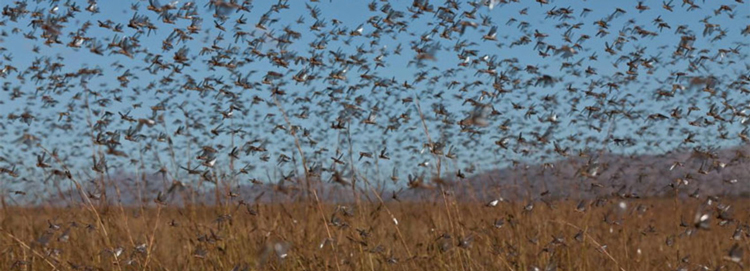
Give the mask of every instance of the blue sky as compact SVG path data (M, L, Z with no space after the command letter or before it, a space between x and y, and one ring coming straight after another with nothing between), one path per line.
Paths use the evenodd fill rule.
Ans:
M320 79L307 85L290 82L284 88L288 95L279 101L290 115L308 112L309 119L292 118L292 124L311 130L318 146L304 146L306 156L328 167L338 148L348 158L349 148L343 134L328 128L344 104L361 95L364 118L377 107L378 122L383 126L389 118L409 112L412 119L394 132L384 135L383 128L364 124L357 120L351 124L352 153L357 167L369 174L388 176L395 165L403 174L434 171L434 166L418 167L423 162L435 163L433 156L422 149L426 139L414 103L401 103L404 98L417 97L426 116L431 138L455 149L460 156L449 164L463 168L476 167L480 170L505 166L513 159L535 163L563 159L549 153L553 144L526 148L533 154L525 157L516 151L499 148L495 141L546 130L550 125L537 122L538 117L556 114L562 123L554 128L553 141L576 150L605 147L616 153L661 153L680 148L703 146L729 146L741 143L735 134L744 128L738 121L728 124L731 138L717 143L715 127L695 127L687 124L702 115L692 115L681 120L646 121L649 114L669 115L671 108L682 107L683 114L691 104L702 108L703 115L712 104L719 105L724 101L737 106L748 105L747 98L738 91L727 91L726 100L695 89L683 90L669 100L656 100L654 94L657 89L671 90L670 73L686 70L690 62L685 59L670 60L682 35L674 31L681 24L696 35L695 48L709 50L708 56L715 56L720 48L730 49L747 40L741 33L748 18L748 5L725 1L735 11L715 14L721 3L697 1L701 8L689 11L680 1L674 1L674 12L663 10L661 1L643 1L650 9L638 12L635 1L553 1L545 6L529 1L476 9L476 22L486 15L497 28L498 41L482 40L489 27L481 26L447 40L429 32L433 29L442 30L434 14L428 13L408 22L408 31L382 36L377 44L370 44L373 27L366 21L374 16L384 17L385 13L368 11L368 1L288 1L289 9L269 13L277 22L268 27L267 33L278 37L288 25L302 36L286 49L309 56L310 43L320 39L310 27L314 22L304 4L320 8L321 18L327 25L324 30L341 29L348 33L363 24L363 37L327 36L328 47L320 52L328 62L333 52L340 51L348 56L357 55L357 47L373 51L363 56L371 61L382 49L386 66L372 69L368 74L413 84L413 90L372 90L368 87L340 97L339 103L318 95L307 111L294 98L309 97L315 90L327 95L331 86ZM106 130L123 132L134 125L121 120L118 114L129 111L133 118L149 118L150 108L168 97L170 110L183 102L194 116L218 121L204 123L208 128L191 138L174 136L173 142L179 156L172 162L166 152L144 151L145 159L162 162L150 163L146 171L153 172L162 166L169 168L173 178L189 178L178 166L196 165L197 161L185 157L188 151L192 157L205 145L232 145L231 137L225 133L212 137L208 131L215 126L228 127L247 124L245 138L234 138L237 145L256 139L265 142L271 158L268 162L259 161L259 155L244 156L238 164L249 164L257 168L250 176L266 180L266 172L288 172L294 168L290 163L277 163L279 154L297 156L291 136L272 128L285 124L278 109L265 103L250 105L254 96L273 102L267 86L251 90L231 89L246 106L246 110L224 121L214 108L227 110L233 102L214 93L179 92L175 90L189 76L199 81L211 76L231 83L237 77L222 69L210 70L207 65L210 56L200 54L202 47L209 47L220 31L215 28L211 12L201 2L198 15L203 18L201 32L185 43L177 44L169 51L162 51L162 41L176 28L186 28L191 22L179 19L175 25L162 23L157 14L146 9L149 1L98 1L99 13L79 12L62 31L62 45L44 46L43 39L31 40L23 37L28 33L38 37L43 31L31 29L29 15L15 22L3 17L8 36L2 38L3 55L13 59L0 61L1 65L13 65L23 72L36 59L47 57L64 59L60 73L73 72L85 67L102 69L103 74L88 83L90 91L105 93L118 87L122 102L111 101L102 107L91 107L114 113L113 121ZM29 125L18 121L2 120L10 133L2 136L1 154L31 176L42 173L27 158L40 153L40 148L8 144L19 137L18 131L44 135L40 143L50 149L57 148L71 158L65 161L84 174L91 166L92 145L80 132L87 131L85 110L77 110L72 132L49 128L69 102L80 108L82 100L70 100L84 89L75 83L65 91L33 93L41 86L26 76L26 81L16 80L15 74L2 80L11 87L20 87L27 95L11 101L9 91L0 92L0 116L33 112L39 117ZM444 126L435 116L431 106L441 103L451 115L454 124L474 108L463 101L468 98L479 99L482 91L491 91L491 78L475 74L476 68L459 70L460 59L452 48L459 41L476 42L477 57L516 58L520 68L537 67L540 73L559 78L561 82L549 87L531 85L484 101L502 113L476 136L461 133L458 125ZM136 12L130 7L137 3L137 14L147 16L159 27L154 34L139 36L141 47L171 63L174 52L183 47L189 49L190 65L177 74L162 72L152 75L143 70L147 53L139 53L133 59L120 55L97 56L85 49L74 49L63 46L72 40L71 34L86 21L93 23L86 35L106 45L116 34L98 26L97 21L109 20L126 25ZM616 80L615 73L628 71L625 62L614 65L619 57L640 48L644 58L657 57L661 61L651 75L641 68L638 79L612 92L598 86L594 91L616 99L627 98L641 114L637 120L615 119L603 124L587 119L585 113L569 111L568 101L579 97L578 109L596 105L596 99L586 95L565 93L568 84L584 91L592 80ZM585 34L591 37L581 43L583 49L567 61L557 54L543 57L534 48L535 38L526 46L509 46L514 41L536 31L550 35L542 41L559 47L567 43L560 37L569 28L558 25L582 23L579 29L571 30L573 40ZM220 47L236 46L238 51L248 50L247 43L234 43L235 21L244 17L248 23L238 26L239 30L259 35L265 31L254 26L276 1L254 1L250 13L232 13L225 23L224 40L216 44ZM166 130L159 127L143 132L148 138L137 143L123 141L123 148L131 156L127 159L111 158L111 167L123 171L133 171L128 159L140 156L137 151L150 143L160 150L168 146L154 140L161 133L172 135L180 125L173 121L185 119L177 109L165 114ZM691 74L697 76L716 76L726 81L747 72L743 58L730 56L725 62L707 62L706 67ZM422 38L440 46L435 61L425 61L423 70L408 63L416 56L409 43ZM605 44L613 44L622 29L627 34L635 26L660 34L626 42L613 57L604 51ZM254 71L250 81L260 81L268 71L289 72L259 59L237 69L239 75ZM573 76L560 69L560 63L581 60L580 73L590 67L597 75ZM360 152L372 152L375 156L386 147L393 159L378 162L378 170L364 163L375 163L370 159L357 160ZM629 148L602 143L610 129L612 137L638 137L638 144ZM703 18L727 31L726 38L710 41L717 34L703 35ZM593 22L610 17L618 7L627 11L609 21L608 36L595 36L599 27ZM346 87L358 84L363 71L353 66L340 86ZM546 18L546 12L556 8L571 8L573 19ZM44 9L46 13L56 4L64 11L63 2L31 1L28 10ZM414 83L415 75L421 70L428 71L428 77L439 76L436 84ZM524 119L525 110L513 110L512 103L536 106L537 116ZM168 76L176 81L149 91L141 89ZM556 95L560 106L544 108L541 99L547 95ZM116 78L128 70L132 73L127 87L120 87ZM230 146L220 151L218 164L226 169ZM460 85L477 80L486 84L459 93ZM406 12L412 1L392 1L392 8ZM697 134L695 143L681 144L684 134L681 130ZM44 94L60 101L57 105L41 108ZM586 143L568 142L568 136L597 139ZM653 21L659 17L672 28L659 30ZM512 120L513 129L505 131L496 128L506 120ZM136 31L125 26L118 37L133 36ZM262 51L278 51L271 41L258 48ZM341 67L333 65L319 71L322 77ZM641 137L634 135L644 124L651 133ZM292 64L287 79L305 67ZM311 154L324 147L330 150L315 157ZM400 43L403 54L397 55L392 52ZM450 81L459 81L458 87L447 88ZM470 11L469 5L462 2L461 11ZM517 77L527 79L532 77L521 71ZM589 129L590 125L603 127L601 132ZM76 1L81 8L87 8L85 1ZM741 45L740 52L745 56L747 45ZM443 1L429 1L437 8ZM301 17L305 19L301 25L294 22ZM529 23L525 29L518 27L523 22ZM582 17L583 8L592 10ZM442 99L433 97L443 91ZM376 1L380 8L387 2ZM332 19L342 22L335 26ZM39 53L31 51L37 45ZM594 53L598 60L589 59Z

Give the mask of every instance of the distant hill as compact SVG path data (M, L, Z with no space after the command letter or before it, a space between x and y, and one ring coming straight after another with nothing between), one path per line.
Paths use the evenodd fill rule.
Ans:
M740 196L750 195L750 170L747 166L750 153L750 147L744 146L711 151L687 149L660 155L645 155L627 156L607 153L585 157L574 157L543 165L532 165L518 164L511 167L487 171L468 178L463 186L462 192L468 194L474 193L485 198L500 197L511 199L521 197L538 198L542 192L548 191L547 197L562 198L588 198L609 195L621 197L656 197L673 196L675 192L682 196L696 194L703 196L709 195Z
M692 196L750 196L750 169L748 165L750 147L742 146L711 151L686 149L660 155L644 155L628 156L610 153L573 156L552 163L542 164L517 164L476 174L465 179L451 178L439 181L423 179L421 188L407 188L402 180L399 186L380 188L381 198L392 201L397 191L397 199L404 201L440 200L440 187L460 199L484 201L500 198L509 200L548 199L575 199L605 196L624 197L673 197L677 192L680 197ZM282 202L298 199L305 194L302 185L295 184L294 180L289 180L282 184L253 184L243 179L238 179L239 186L227 187L220 185L218 191L212 183L193 184L195 193L191 194L191 188L176 186L169 193L172 183L164 180L158 175L145 176L146 182L136 184L131 173L119 173L107 186L106 199L112 203L119 201L128 206L142 201L151 204L162 191L162 199L173 204L180 204L187 200L201 204L215 204L217 196L224 201L231 192L233 201L256 202ZM338 201L353 201L352 187L326 181L319 182L318 196L322 199ZM64 198L80 203L80 197L76 191L65 191L61 197L59 193L45 200L46 203L65 204ZM95 199L102 195L93 183L88 183L85 188ZM362 193L365 189L359 188L358 195L364 201L377 201L372 193Z

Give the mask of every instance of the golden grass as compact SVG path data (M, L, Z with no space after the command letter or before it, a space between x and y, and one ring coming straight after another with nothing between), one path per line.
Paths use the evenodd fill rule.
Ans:
M5 270L144 270L529 270L555 267L559 270L675 270L681 267L699 271L702 265L712 270L724 264L724 270L741 270L739 265L722 259L734 243L747 247L747 238L744 233L739 240L731 239L739 221L747 221L749 202L745 200L723 201L732 205L733 221L721 227L714 211L710 230L693 229L694 216L701 202L694 200L628 200L625 212L617 208L621 199L611 199L599 207L591 204L586 212L575 211L576 202L559 201L548 204L536 202L532 211L524 211L525 204L501 203L496 207L488 207L481 203L465 203L445 198L435 203L405 202L347 204L277 203L246 205L237 204L220 207L189 206L182 208L168 206L141 208L106 206L97 208L104 230L97 225L94 214L88 208L20 207L5 207L0 215L0 269ZM504 221L502 227L496 227L496 220ZM673 244L667 245L667 239L674 239ZM123 251L115 256L118 247Z

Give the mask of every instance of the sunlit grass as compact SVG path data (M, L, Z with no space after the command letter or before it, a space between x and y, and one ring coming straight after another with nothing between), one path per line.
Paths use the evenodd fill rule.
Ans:
M590 204L585 212L576 211L577 202L536 202L531 212L524 209L526 204L502 202L493 208L481 203L459 202L446 197L436 202L389 202L385 206L377 203L323 204L318 208L314 202L243 204L236 202L220 207L152 207L140 208L107 206L97 209L107 234L97 226L94 214L84 208L22 207L6 207L2 211L0 265L4 270L86 270L291 270L537 270L617 270L676 270L681 267L697 270L704 266L712 270L723 264L730 270L739 270L739 265L723 260L733 243L748 244L744 232L732 239L738 225L731 220L721 227L713 212L709 229L697 229L693 223L700 202L664 200L627 200L626 209L620 209L620 198ZM737 220L747 219L748 201L731 202Z

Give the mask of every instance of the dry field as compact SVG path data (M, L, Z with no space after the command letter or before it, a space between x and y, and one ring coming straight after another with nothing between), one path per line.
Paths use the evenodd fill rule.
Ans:
M742 261L734 262L729 255L740 256L748 244L747 225L750 203L746 200L701 201L694 199L662 199L642 200L613 198L581 203L567 201L524 203L499 202L495 207L485 203L458 202L446 195L433 202L361 202L343 205L315 202L248 204L236 202L217 207L196 206L176 207L164 205L137 208L116 206L65 208L41 207L37 208L3 207L0 220L0 269L5 270L393 270L743 270Z

